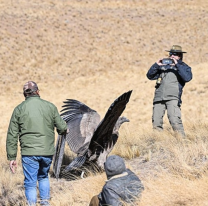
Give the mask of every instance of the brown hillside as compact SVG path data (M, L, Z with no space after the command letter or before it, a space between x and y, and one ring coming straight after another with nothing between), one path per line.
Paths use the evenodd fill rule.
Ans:
M75 98L86 103L103 114L114 99L122 93L130 89L134 90L131 101L128 106L127 114L131 120L135 120L139 123L149 123L151 106L154 87L154 83L147 80L145 75L150 66L159 58L167 55L166 49L170 48L172 44L180 44L187 53L184 58L185 62L193 67L194 79L197 75L195 71L204 69L204 65L198 69L199 65L207 62L207 30L208 26L207 1L180 1L172 1L168 2L159 0L149 1L45 1L34 1L30 2L22 0L18 1L1 1L0 8L1 15L0 34L1 48L0 52L1 56L1 83L2 93L1 109L6 112L3 127L7 126L9 117L14 106L23 99L21 94L22 86L27 80L35 80L39 85L42 97L53 102L60 108L62 101L68 98ZM185 92L184 99L195 94L196 85L191 82ZM200 79L197 84L204 80Z

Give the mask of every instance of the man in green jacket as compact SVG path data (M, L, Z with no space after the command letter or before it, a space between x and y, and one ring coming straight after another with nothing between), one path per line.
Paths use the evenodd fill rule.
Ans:
M55 152L54 142L55 138L54 129L56 126L58 134L65 134L67 131L67 123L61 118L55 105L40 98L37 84L32 81L28 81L23 87L23 93L26 99L14 109L10 122L7 135L6 148L7 154L7 158L10 162L10 168L13 174L17 165L16 159L17 153L18 139L19 139L21 150L23 171L25 179L24 180L25 193L28 204L33 206L37 201L37 181L38 183L41 202L40 200L40 205L49 205L50 193L50 185L48 175L53 156Z

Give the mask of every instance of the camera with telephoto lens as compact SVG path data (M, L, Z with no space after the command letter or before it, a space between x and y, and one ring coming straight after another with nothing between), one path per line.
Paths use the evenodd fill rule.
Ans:
M165 65L170 65L174 63L173 59L168 58L164 58L163 60L162 58L162 64Z

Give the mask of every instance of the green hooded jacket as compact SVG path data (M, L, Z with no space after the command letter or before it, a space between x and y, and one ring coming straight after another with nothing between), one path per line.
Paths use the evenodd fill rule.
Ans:
M54 129L56 126L58 134L62 134L67 130L67 125L65 121L61 118L55 105L49 102L42 99L37 95L26 97L25 101L24 101L14 109L10 122L7 135L6 147L7 155L7 160L15 160L17 155L18 139L19 138L20 145L21 149L21 155L26 155L43 156L54 155L55 151L54 143L55 137Z

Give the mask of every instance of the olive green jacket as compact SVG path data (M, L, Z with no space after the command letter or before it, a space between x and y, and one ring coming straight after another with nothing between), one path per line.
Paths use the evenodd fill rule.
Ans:
M25 101L24 101L14 109L10 122L7 135L6 147L7 155L7 160L15 160L17 155L18 137L20 144L21 150L21 154L24 155L44 156L53 155L55 152L54 142L55 138L54 129L56 126L58 134L62 134L67 130L67 125L65 121L61 118L58 112L57 107L53 104L40 98L38 95L33 95L35 96L26 97Z

